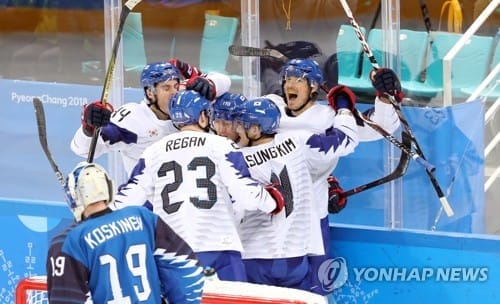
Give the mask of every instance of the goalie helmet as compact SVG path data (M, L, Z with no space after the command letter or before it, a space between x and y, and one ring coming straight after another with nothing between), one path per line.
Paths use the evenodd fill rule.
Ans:
M103 167L95 163L80 162L71 172L68 176L67 181L67 186L72 200L72 204L71 208L76 220L81 221L81 217L84 210L88 205L101 201L111 202L113 198L113 183L112 181Z
M278 128L281 115L280 110L272 100L268 98L264 98L260 97L260 98L253 99L243 104L236 118L236 121L241 122L246 131L253 125L259 125L262 133L270 135L276 133Z
M323 82L323 78L322 71L319 65L315 60L311 59L292 59L285 64L282 69L281 74L281 79L283 83L287 77L291 76L296 77L305 78L309 81L309 85L312 86L316 84L321 85Z
M168 62L157 62L151 63L146 65L142 71L140 79L142 87L146 88L147 87L154 87L158 83L163 82L169 80L179 80L180 78L179 72L176 67Z
M201 95L197 92L193 90L185 90L177 92L173 95L169 103L169 111L171 119L173 124L178 128L188 125L193 125L197 124L202 112L204 111L208 111L210 103L205 97Z

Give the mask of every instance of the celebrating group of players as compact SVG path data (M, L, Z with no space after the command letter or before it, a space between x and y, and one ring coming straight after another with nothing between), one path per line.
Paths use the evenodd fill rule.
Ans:
M331 256L328 219L328 211L339 212L345 205L338 182L331 175L340 157L353 153L359 141L379 140L380 135L355 119L355 94L343 85L332 87L327 94L328 105L318 103L317 99L323 83L322 71L313 59L292 59L283 66L281 74L282 95L267 95L249 100L240 94L230 92L230 79L219 73L202 74L198 69L177 59L148 64L140 75L145 97L140 103L127 103L116 110L98 101L84 106L81 124L70 145L74 152L86 158L95 128L99 128L96 157L111 150L120 151L129 180L115 190L105 170L99 164L82 162L67 176L76 223L51 243L47 263L49 303L73 303L72 299L104 303L200 303L203 288L204 274L214 272L220 280L249 282L301 289L325 296L333 291L323 281L325 266ZM377 94L373 109L366 114L391 134L399 127L399 121L393 107L383 96L401 92L398 78L392 70L383 68L373 72L372 79Z

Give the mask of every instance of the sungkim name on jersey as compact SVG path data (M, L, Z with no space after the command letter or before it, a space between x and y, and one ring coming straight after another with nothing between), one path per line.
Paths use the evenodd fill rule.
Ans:
M101 226L94 229L90 232L86 234L84 238L89 247L93 249L98 245L114 237L115 236L129 232L143 230L143 223L141 218L137 216L130 216Z
M173 150L175 150L189 147L200 146L204 146L206 141L206 137L181 137L183 138L178 138L170 140L167 141L165 147L166 152Z
M287 139L280 143L274 146L259 150L252 154L246 155L245 158L248 167L252 167L257 165L261 165L263 163L272 159L278 158L284 156L288 154L297 148L296 144L291 138L287 138Z

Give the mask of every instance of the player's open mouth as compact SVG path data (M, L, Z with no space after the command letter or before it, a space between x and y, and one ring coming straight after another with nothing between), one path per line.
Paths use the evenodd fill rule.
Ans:
M295 100L298 96L297 94L293 93L287 93L287 100L291 101Z

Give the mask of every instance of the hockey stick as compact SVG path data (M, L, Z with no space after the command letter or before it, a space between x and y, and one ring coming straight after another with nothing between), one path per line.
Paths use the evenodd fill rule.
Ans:
M367 117L358 111L352 114L354 114L357 118L361 120L398 148L410 156L426 169L432 172L435 170L435 167L427 161L420 155L416 152L411 150L411 147L408 147L402 143L388 132L376 123L372 121ZM277 50L260 48L245 46L237 46L233 45L229 47L229 51L232 55L239 56L247 56L268 57L272 57L280 60L285 62L289 59ZM328 93L328 89L324 86L320 86L322 90L326 93Z
M368 31L372 30L375 26L381 11L382 0L380 0L378 4L376 12L373 18L369 28ZM358 69L357 73L358 77L362 74L363 64L363 60L364 56L363 53L361 53L359 54L358 63Z
M425 159L423 153L408 123L402 113L401 107L397 101L396 101L394 96L388 95L387 96L395 108L398 116L400 120L403 127L410 137L414 147L417 153L421 155ZM454 213L450 205L439 184L435 176L432 171L426 169L426 172L441 203L442 207L449 218L455 214Z
M416 160L426 168L433 171L434 167L413 151L411 149L411 141L410 136L406 133L402 131L402 138L403 142L400 142L388 132L377 124L366 117L358 111L353 114L358 117L389 141L402 150L402 154L399 163L393 172L386 176L374 181L343 192L346 197L369 189L374 187L391 181L404 175L406 172L409 162L410 156ZM280 60L286 62L288 58L276 50L257 48L255 47L231 45L229 51L232 55L239 56L243 56L272 57ZM325 86L321 86L321 89L327 93L328 91Z
M48 146L47 136L46 129L46 122L44 110L42 102L39 98L34 98L33 101L35 112L37 124L39 140L42 148L57 178L63 189L65 195L65 199L68 204L68 206L72 207L74 203L71 197L70 192L65 179L64 174L60 170L52 156Z
M342 6L362 45L365 53L368 57L374 69L378 69L379 66L363 34L362 33L358 24L354 18L352 12L347 4L346 0L338 0L341 2ZM394 107L403 127L410 137L413 145L417 153L425 160L425 158L411 129L405 117L404 116L398 101L396 101L394 96L389 96L388 94L389 99ZM433 186L435 191L438 196L443 207L448 217L452 217L454 213L452 209L442 191L432 171L426 168L426 172Z
M122 8L120 16L118 29L115 38L113 42L112 51L108 64L102 92L100 101L104 106L107 102L110 86L112 81L112 77L115 67L116 59L126 19L129 14L137 4L138 4L143 0L129 0L125 2ZM87 160L89 163L93 162L96 147L100 130L99 128L95 128L90 145Z
M426 51L424 55L424 61L425 61L423 65L422 70L419 75L419 81L424 82L426 78L427 71L426 64L427 64L426 59L428 55L431 50L431 47L433 43L433 38L432 40L431 32L433 31L432 26L430 19L428 9L425 0L420 0L420 5L422 16L423 17L426 30L429 36L429 43L426 48Z
M266 57L270 57L275 58L283 62L287 62L288 58L280 52L274 49L260 48L248 46L242 46L232 45L228 47L231 55L238 56L247 56Z
M429 33L432 31L432 27L429 15L428 8L427 8L425 0L420 0L420 6L422 15L427 32Z
M351 189L343 192L340 196L347 197L372 188L394 180L402 176L406 173L409 163L410 159L410 155L408 153L402 152L399 162L393 172L388 175L376 180L360 186ZM402 142L405 147L409 149L411 146L411 138L407 133L403 131L402 134Z
M435 167L426 160L421 153L421 151L416 151L416 152L411 149L411 141L410 145L406 145L388 132L376 123L374 122L358 111L354 115L360 118L364 122L380 134L387 140L413 159L427 170L431 172L435 172Z
M379 66L366 40L357 21L354 18L353 14L348 5L346 1L347 0L339 0L348 18L349 22L353 28L357 36L360 41L363 50L367 56L374 69L378 69L380 67Z

